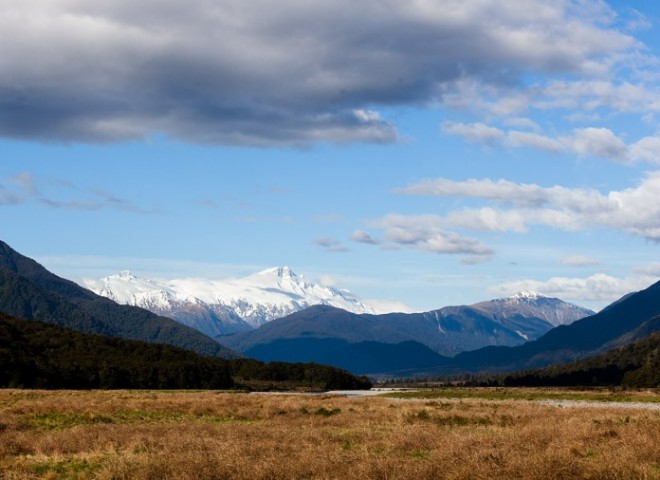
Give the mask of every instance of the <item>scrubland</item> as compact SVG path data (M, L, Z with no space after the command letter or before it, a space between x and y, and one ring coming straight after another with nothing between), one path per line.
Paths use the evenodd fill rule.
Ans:
M660 410L625 409L607 406L564 408L511 399L457 398L402 399L373 397L351 398L333 396L267 395L205 391L66 391L0 390L0 476L4 479L48 478L149 479L484 479L576 479L660 479Z

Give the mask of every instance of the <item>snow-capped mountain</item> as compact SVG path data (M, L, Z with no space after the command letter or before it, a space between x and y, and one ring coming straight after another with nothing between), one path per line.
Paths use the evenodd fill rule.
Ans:
M557 298L547 297L536 292L522 291L511 296L478 303L472 306L486 311L498 318L508 318L515 316L526 318L536 318L545 320L554 327L561 325L567 325L582 318L596 314L595 312L577 305L565 302Z
M254 329L272 320L314 305L328 305L356 313L376 313L374 309L364 304L348 291L308 282L285 266L268 269L243 278L217 281L213 280L189 278L166 280L139 278L127 271L97 280L83 280L82 285L98 294L109 298L119 303L141 307L195 328L213 337Z

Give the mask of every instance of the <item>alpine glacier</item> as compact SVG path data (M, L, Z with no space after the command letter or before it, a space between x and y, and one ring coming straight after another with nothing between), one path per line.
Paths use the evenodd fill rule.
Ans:
M244 278L224 280L213 280L193 278L184 278L169 280L138 278L128 270L97 280L83 280L81 285L100 295L110 298L118 303L142 307L160 315L166 316L199 330L213 337L251 330L273 320L314 305L328 305L356 313L377 313L373 308L363 303L350 292L319 284L308 283L303 276L297 275L287 266L266 269Z

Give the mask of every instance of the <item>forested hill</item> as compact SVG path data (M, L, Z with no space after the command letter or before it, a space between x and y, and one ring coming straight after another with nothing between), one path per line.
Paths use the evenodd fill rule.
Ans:
M644 388L660 387L660 332L650 335L634 343L614 349L604 354L567 364L561 364L537 370L518 373L507 376L504 380L504 385L519 386L604 386L619 385ZM656 317L656 321L660 321L660 317Z
M36 321L26 321L0 313L0 387L91 389L141 388L150 389L213 389L242 388L259 385L265 388L298 388L337 389L370 388L369 382L340 369L313 364L264 363L249 359L225 359L202 356L187 350L171 346L85 334Z
M173 345L190 350L203 355L226 357L238 356L234 352L198 331L168 318L162 317L140 308L121 305L98 295L52 273L35 261L18 253L0 240L0 311L13 316L29 320L37 320L86 333Z

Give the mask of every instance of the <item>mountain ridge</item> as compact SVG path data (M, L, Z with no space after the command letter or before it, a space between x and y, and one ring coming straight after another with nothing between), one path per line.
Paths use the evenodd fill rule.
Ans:
M406 341L415 341L444 356L453 356L463 351L477 349L487 345L517 345L529 340L537 338L553 328L552 323L542 318L548 311L547 302L569 306L566 311L573 314L572 321L594 312L540 295L535 298L522 300L523 309L515 307L520 301L502 308L498 299L469 306L452 306L428 312L407 314L395 313L377 315L357 314L329 306L314 306L268 323L255 330L219 338L225 344L240 351L249 351L257 346L284 339L305 338L334 338L353 343L367 341L394 344ZM542 302L541 308L537 310L537 316L533 316L535 302ZM565 322L569 322L568 313L561 318Z
M254 329L272 320L317 304L331 305L358 313L376 313L373 308L363 303L350 292L323 285L308 282L304 276L296 275L287 265L266 269L239 279L219 280L184 278L168 280L142 279L126 271L97 280L83 280L82 285L100 295L113 299L119 303L142 307L160 315L166 316L198 329L210 336L226 335Z
M111 300L96 294L68 280L58 277L33 260L17 252L0 240L0 311L10 315L28 320L37 320L86 333L173 345L210 356L235 356L236 354L213 339L194 329L185 326L171 319L160 316L141 308L119 305Z

